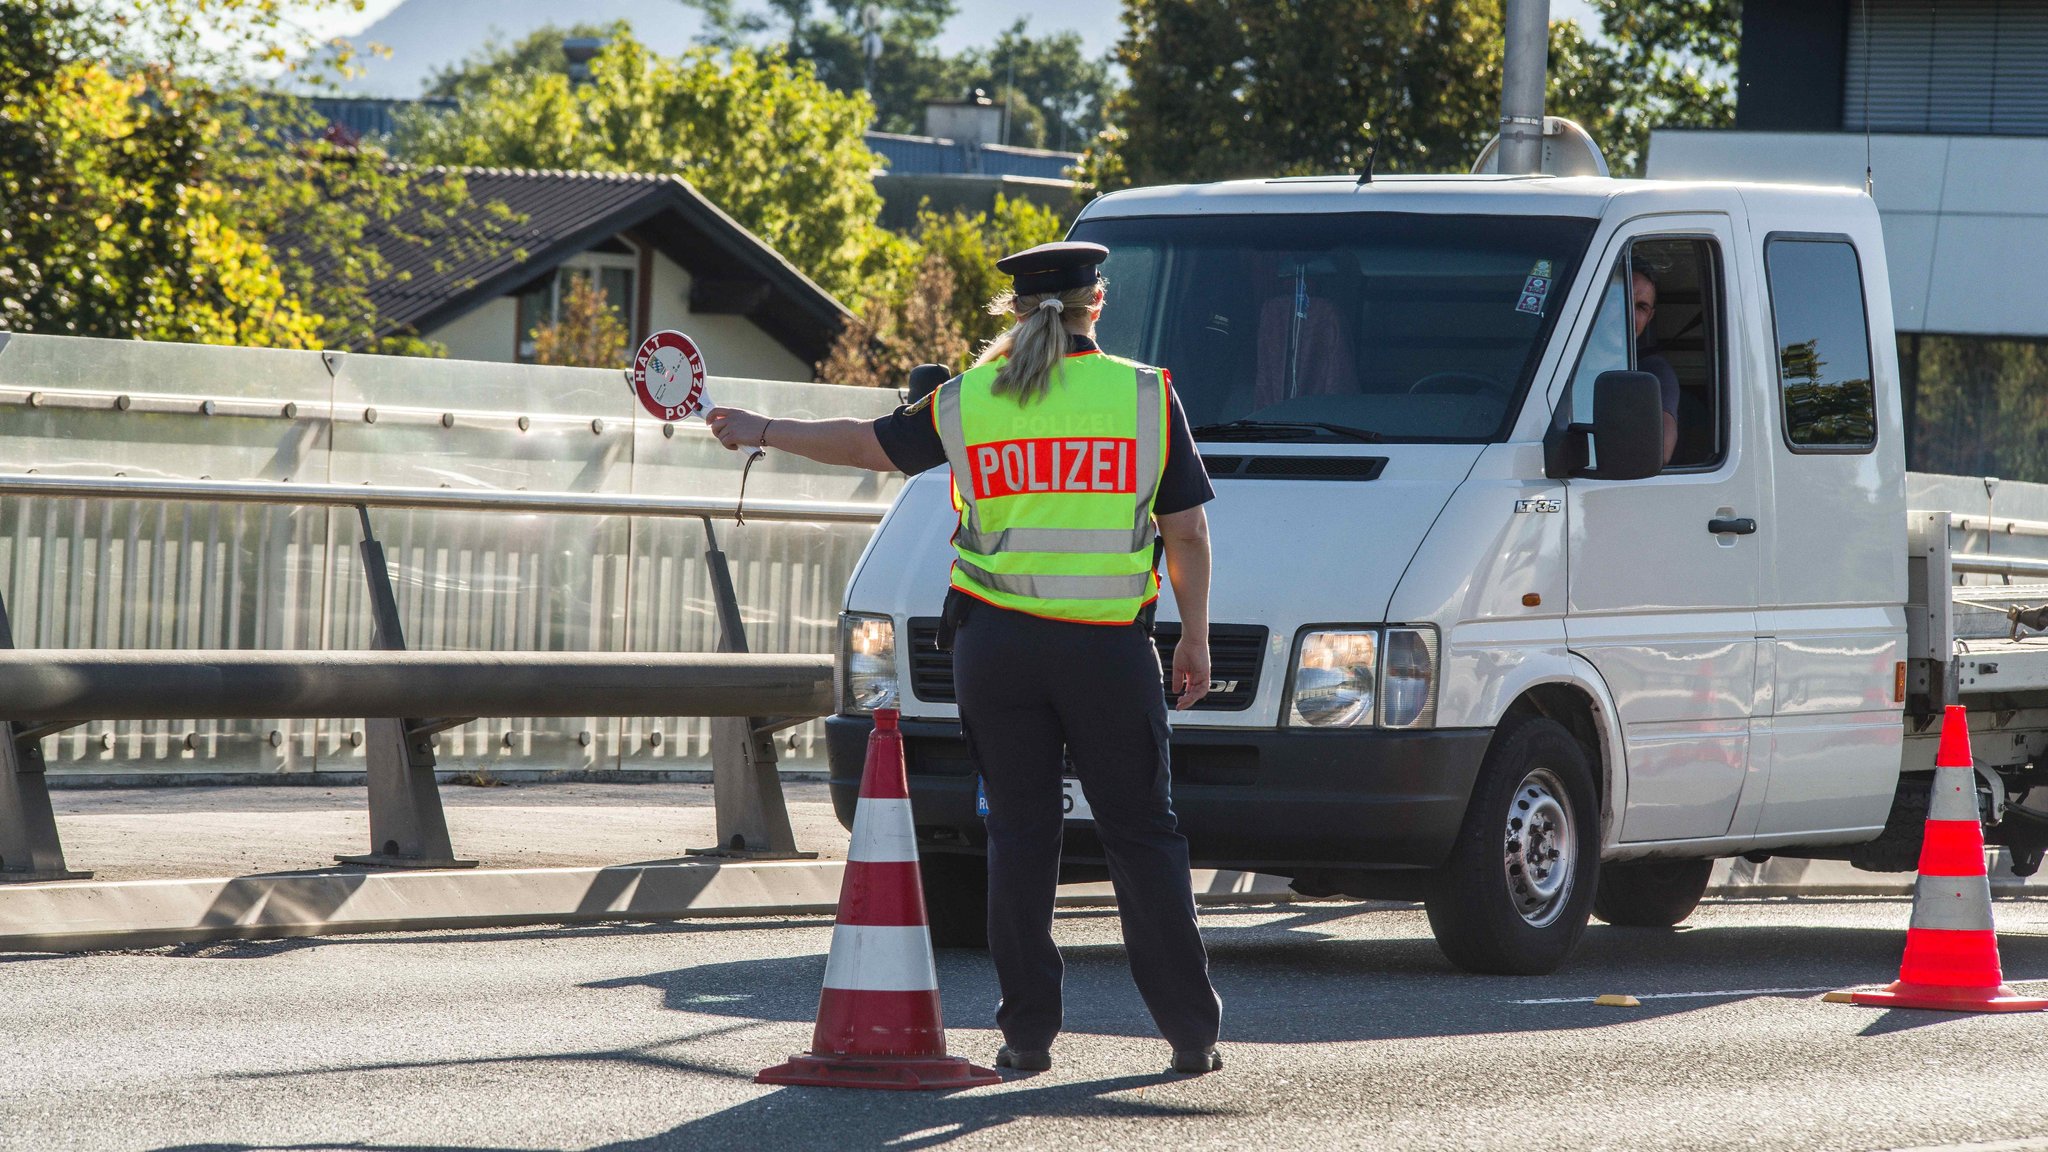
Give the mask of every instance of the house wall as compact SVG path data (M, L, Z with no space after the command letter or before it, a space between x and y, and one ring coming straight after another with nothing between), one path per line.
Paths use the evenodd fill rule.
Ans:
M654 329L674 328L689 334L699 345L711 374L770 380L811 381L814 369L743 315L696 315L688 309L692 276L678 264L657 252L652 261L650 319Z
M491 300L427 334L427 338L445 345L450 359L510 362L513 358L513 341L516 322L516 300L509 295Z
M684 268L658 252L651 260L649 321L653 330L669 328L683 330L699 343L712 374L763 380L811 381L813 367L746 317L733 315L694 315L689 309L690 275ZM508 295L491 300L424 335L447 346L449 358L511 363L515 358L517 309L515 297ZM574 256L563 263L574 266L586 261Z

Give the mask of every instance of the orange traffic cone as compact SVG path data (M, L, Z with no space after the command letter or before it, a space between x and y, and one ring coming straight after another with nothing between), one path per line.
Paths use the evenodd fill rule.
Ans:
M1949 705L1944 718L1912 912L1899 980L1882 990L1851 993L1852 1003L1874 1006L1984 1012L2028 1011L2048 1008L2048 1000L2020 996L2004 983L1996 940L1965 708Z
M897 710L877 709L868 746L860 794L811 1050L757 1074L756 1082L904 1090L963 1088L1000 1082L998 1073L946 1054L934 960L922 892Z

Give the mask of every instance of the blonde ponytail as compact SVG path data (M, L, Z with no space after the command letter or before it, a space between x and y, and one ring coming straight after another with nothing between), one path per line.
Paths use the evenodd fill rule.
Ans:
M1021 406L1043 398L1061 373L1069 348L1070 322L1074 330L1085 329L1088 313L1096 306L1101 282L1059 292L1020 296L1007 291L994 298L986 308L990 315L1014 317L1014 325L990 341L974 362L978 366L1003 359L991 388L994 395L1014 397Z

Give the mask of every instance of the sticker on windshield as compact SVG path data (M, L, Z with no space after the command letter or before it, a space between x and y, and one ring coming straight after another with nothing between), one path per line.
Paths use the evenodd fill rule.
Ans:
M1522 287L1516 307L1517 312L1541 316L1545 301L1552 284L1552 263L1548 260L1539 260L1533 266Z

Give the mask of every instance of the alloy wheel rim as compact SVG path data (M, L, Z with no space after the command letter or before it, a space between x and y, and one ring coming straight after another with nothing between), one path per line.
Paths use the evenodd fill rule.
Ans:
M1546 927L1559 918L1569 900L1575 881L1577 848L1573 817L1560 779L1546 767L1531 770L1517 786L1506 816L1503 863L1509 897L1522 920L1533 927Z

